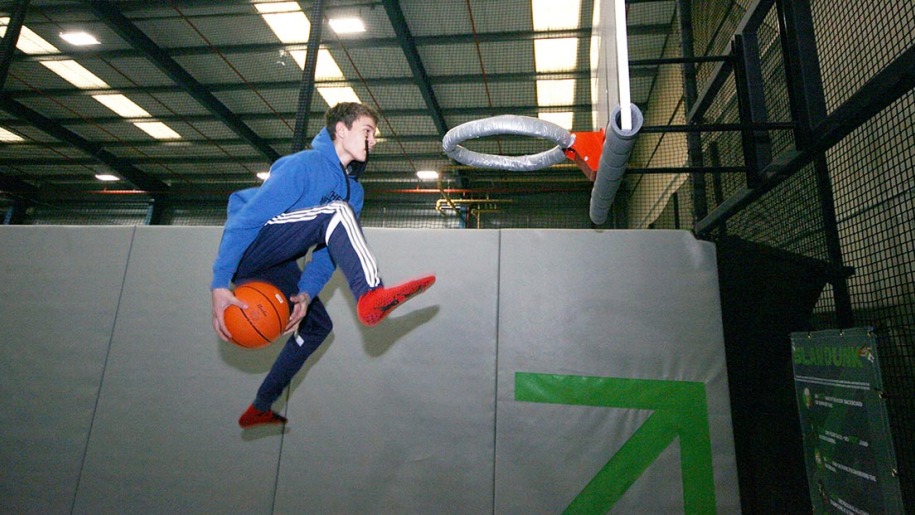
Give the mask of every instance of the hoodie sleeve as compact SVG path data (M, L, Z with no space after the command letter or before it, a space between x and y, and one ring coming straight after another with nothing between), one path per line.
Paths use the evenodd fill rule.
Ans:
M307 186L308 174L294 173L297 166L295 161L284 156L271 167L270 177L258 188L235 193L230 198L228 219L225 225L218 253L213 266L213 277L210 288L228 288L244 253L256 237L262 226L273 217L282 213L296 202L297 198Z

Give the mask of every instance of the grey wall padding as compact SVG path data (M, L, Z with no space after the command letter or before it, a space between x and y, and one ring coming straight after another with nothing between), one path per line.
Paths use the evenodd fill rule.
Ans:
M630 104L632 117L632 128L624 130L620 125L620 114L621 108L618 104L611 113L604 143L592 191L590 207L590 217L593 223L600 225L606 222L609 210L620 187L636 137L643 123L643 115L635 104Z
M513 378L518 371L704 381L708 392L719 512L738 510L713 247L679 232L365 230L389 284L434 271L439 282L373 329L357 325L346 284L337 273L322 295L335 322L334 332L294 381L289 397L276 406L290 418L289 426L239 430L237 422L281 346L251 352L220 342L212 332L208 286L211 264L222 231L215 227L0 227L0 342L0 513L556 513L569 503L619 444L649 415L643 410L589 409L514 401ZM668 511L682 509L676 444L669 446L621 498L618 508L645 502Z

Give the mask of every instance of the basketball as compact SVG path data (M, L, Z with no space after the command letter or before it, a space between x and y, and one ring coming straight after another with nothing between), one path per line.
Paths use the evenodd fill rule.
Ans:
M230 341L238 346L249 349L258 349L269 345L280 336L289 320L290 310L288 301L281 291L270 283L256 281L242 284L236 288L234 295L247 304L249 308L242 310L237 306L231 305L224 311L224 318L226 327L232 336Z

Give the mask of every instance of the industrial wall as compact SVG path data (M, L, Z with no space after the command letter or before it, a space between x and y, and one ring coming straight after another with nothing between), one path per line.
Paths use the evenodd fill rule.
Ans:
M0 228L0 341L0 513L177 513L555 513L571 506L594 512L739 512L714 246L677 231L580 231L552 230L456 231L368 229L366 233L390 284L431 271L439 276L436 285L373 329L356 323L351 297L338 273L322 294L336 328L300 374L279 408L290 418L288 426L240 430L236 424L281 345L250 352L219 341L211 330L209 268L222 231L214 227L7 227Z

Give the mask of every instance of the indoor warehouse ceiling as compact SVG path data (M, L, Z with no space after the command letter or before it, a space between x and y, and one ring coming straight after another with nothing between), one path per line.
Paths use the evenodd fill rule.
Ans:
M231 191L257 184L275 159L307 144L323 124L323 113L331 102L355 98L380 112L379 141L364 179L368 191L388 194L393 202L413 190L427 192L426 201L435 204L437 188L483 195L542 188L590 188L588 179L571 161L534 172L522 173L475 169L449 159L442 151L442 138L448 130L469 121L506 113L547 118L573 131L597 131L592 105L592 29L595 10L594 0L379 0L343 0L280 2L242 0L0 1L0 31L15 27L18 16L23 20L15 49L7 48L0 99L0 195L16 197L43 196L70 198L117 196L222 199ZM633 101L645 109L665 46L669 45L676 7L673 1L629 1L627 8ZM527 155L549 149L553 143L529 137L507 136L475 141L475 150L503 155ZM309 39L321 41L317 59L308 60ZM419 171L439 172L441 181L418 179Z

